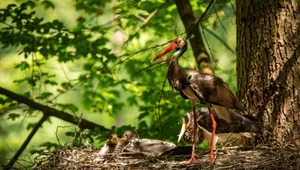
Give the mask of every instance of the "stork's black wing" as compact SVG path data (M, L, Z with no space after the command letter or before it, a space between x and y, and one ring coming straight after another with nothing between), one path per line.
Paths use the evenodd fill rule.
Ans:
M216 132L217 134L226 133L234 133L251 132L255 133L259 132L259 123L253 117L240 115L234 111L230 110L230 113L232 118L232 122L230 123L227 122L217 117L215 112L214 110L212 111L215 117L215 120L217 124ZM212 130L212 125L208 110L207 108L202 108L199 110L197 110L197 119L198 125L202 127L211 132Z

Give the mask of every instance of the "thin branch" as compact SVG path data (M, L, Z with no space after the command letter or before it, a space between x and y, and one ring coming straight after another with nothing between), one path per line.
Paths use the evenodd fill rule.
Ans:
M160 110L161 106L161 102L164 90L165 84L166 84L167 76L166 76L161 90L160 93L160 95L158 107L158 117L159 121L160 133L160 139L162 139L162 128L163 126L161 120L161 115Z
M193 27L188 33L186 37L186 39L190 38L190 35L191 37L193 30L194 32L195 27L197 27L201 20L202 21L204 17L205 15L206 17L206 14L209 10L213 4L214 2L214 0L211 0L211 1L204 12L200 17L196 23Z
M218 66L215 58L212 52L212 49L209 43L203 30L204 29L201 29L202 31L203 38L205 41L209 50L211 58L213 59L214 63L216 63L217 68L219 68L219 66ZM204 27L202 24L200 25L203 27Z
M148 72L150 72L156 69L157 68L161 67L161 66L166 64L166 62L167 64L169 60L164 60L164 61L153 63L155 64L148 65L148 66L141 69L137 72L135 73L137 74L141 73L141 72L149 69L150 71Z
M128 54L127 53L119 56L118 58L120 58L119 60L121 61L115 62L117 63L110 68L113 68L118 65L121 64L132 57L140 53L145 52L149 50L152 50L162 46L170 43L172 41L168 41L168 42L161 44L157 45L147 48L141 50Z
M14 164L18 159L21 154L26 148L30 141L33 137L37 131L42 125L46 120L48 117L48 115L44 114L42 118L39 121L34 127L29 135L20 148L10 161L4 168L4 170L8 170L12 168Z
M74 138L72 142L71 147L74 147L76 141L77 135L78 134L76 128L75 129L74 134ZM79 121L77 126L80 127L79 125L82 119L82 113L79 118Z
M217 19L219 22L221 26L225 32L226 33L227 33L226 29L222 22L221 21L221 20L217 11L215 7L215 5L213 8L215 12Z
M133 33L133 34L129 36L128 40L125 40L127 41L123 43L126 43L132 40L132 39L140 30L146 26L151 19L160 9L160 8L169 2L169 0L167 0L167 1L163 3L157 7L150 13L146 19L142 20L143 22L139 29Z
M207 28L204 26L202 26L202 28L213 36L223 44L228 50L234 54L236 54L235 50L230 47L225 41L220 38L220 36L219 36L212 31Z
M71 88L67 89L69 90L59 92L56 96L53 97L49 102L53 103L53 101L57 99L60 95L67 93L68 91L73 89L78 85L85 81L87 79L83 79L77 82L73 85L71 85ZM70 80L69 83L71 84Z

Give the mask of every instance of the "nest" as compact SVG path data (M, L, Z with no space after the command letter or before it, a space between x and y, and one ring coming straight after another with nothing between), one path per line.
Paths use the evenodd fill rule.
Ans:
M82 170L89 169L163 169L273 169L300 169L300 156L299 148L293 147L278 147L263 145L265 146L247 147L229 147L216 150L216 158L212 164L207 163L209 155L208 150L197 150L197 163L188 164L184 163L190 158L190 154L182 154L170 153L170 152L158 157L151 157L137 153L132 153L108 154L104 156L99 155L99 150L91 146L86 146L79 148L63 148L48 152L44 152L36 157L33 169L47 170L50 169L78 169Z

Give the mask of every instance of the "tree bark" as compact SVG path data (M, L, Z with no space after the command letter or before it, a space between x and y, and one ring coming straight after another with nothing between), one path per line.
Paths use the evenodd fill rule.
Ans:
M181 0L175 0L175 3L181 19L184 25L185 29L187 33L192 30L192 35L190 38L190 42L193 52L194 56L196 60L197 66L200 72L204 72L209 74L213 74L213 71L211 67L209 56L205 48L203 40L198 26L195 26L196 22L196 18L194 17L192 8L190 3L189 0L185 1Z
M242 101L246 109L246 113L257 117L261 123L262 127L258 142L261 143L275 141L282 144L291 141L300 144L300 93L300 19L299 2L295 0L288 1L284 0L271 1L259 0L236 0L237 12L236 17L237 27L237 60L238 96Z

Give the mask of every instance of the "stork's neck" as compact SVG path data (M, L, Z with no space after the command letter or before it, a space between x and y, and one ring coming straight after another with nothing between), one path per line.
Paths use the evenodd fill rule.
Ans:
M181 50L177 50L173 55L171 58L169 63L168 76L170 75L171 77L171 73L173 75L172 78L175 75L179 75L180 67L178 63L178 61L181 56L185 51L184 49L184 51L180 49Z
M168 73L168 77L172 75L177 75L180 69L180 67L178 63L178 57L177 57L173 55L170 60L169 64Z
M185 52L180 50L179 50L174 53L174 54L171 58L169 64L168 72L167 75L170 85L177 90L178 90L183 88L182 81L184 73L183 74L184 69L181 68L178 63L179 57Z

